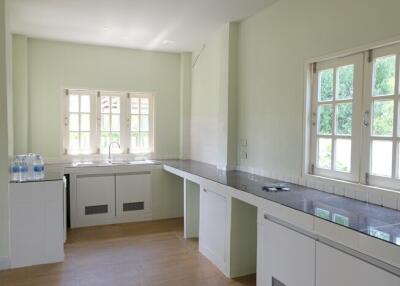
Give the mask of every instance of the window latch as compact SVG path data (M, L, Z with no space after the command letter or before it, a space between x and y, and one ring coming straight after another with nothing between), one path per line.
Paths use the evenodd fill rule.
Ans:
M368 110L364 112L363 123L364 127L368 127L369 125L369 117L370 113Z
M368 185L369 185L369 180L370 176L368 172L366 172L365 175L365 184Z

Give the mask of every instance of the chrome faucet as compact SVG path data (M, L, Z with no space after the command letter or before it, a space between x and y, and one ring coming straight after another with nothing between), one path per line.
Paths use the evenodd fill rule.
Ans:
M121 148L120 144L117 142L111 142L109 145L108 161L108 163L112 163L111 154L111 147L113 144L117 144L119 148Z

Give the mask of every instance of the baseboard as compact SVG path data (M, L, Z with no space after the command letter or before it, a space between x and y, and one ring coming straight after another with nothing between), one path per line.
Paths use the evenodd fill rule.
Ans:
M2 270L9 269L11 267L11 263L9 257L0 257L0 270Z

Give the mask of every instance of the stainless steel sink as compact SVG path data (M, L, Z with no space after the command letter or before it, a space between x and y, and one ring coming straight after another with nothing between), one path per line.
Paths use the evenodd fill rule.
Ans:
M151 164L155 164L155 162L151 160L136 160L132 161L110 161L112 162L106 161L101 161L95 162L91 161L85 162L77 162L73 163L73 167L95 167L114 166L134 165Z

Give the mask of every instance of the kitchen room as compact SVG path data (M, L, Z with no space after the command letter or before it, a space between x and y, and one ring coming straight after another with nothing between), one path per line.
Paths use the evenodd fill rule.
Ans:
M0 285L266 285L271 286L400 285L400 131L399 104L400 33L397 14L400 2L391 0L343 0L165 1L1 0L0 8Z

